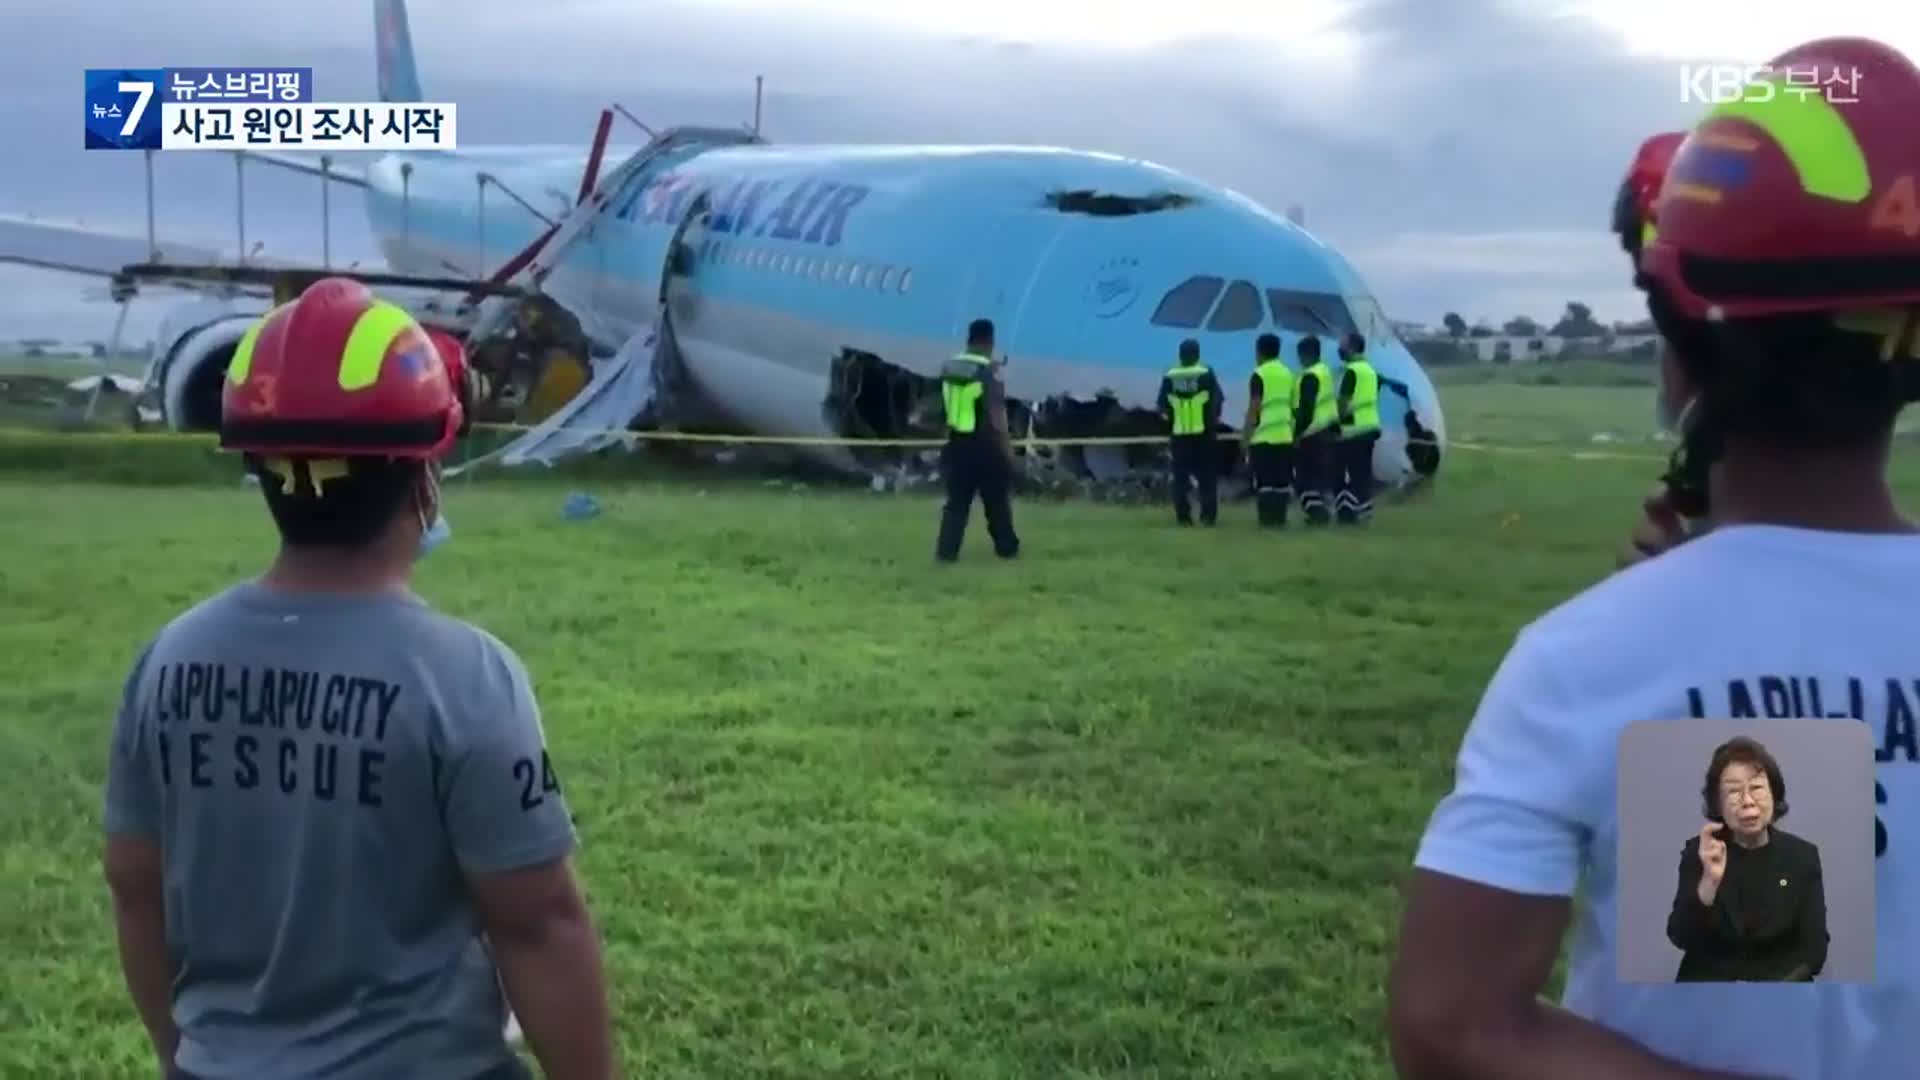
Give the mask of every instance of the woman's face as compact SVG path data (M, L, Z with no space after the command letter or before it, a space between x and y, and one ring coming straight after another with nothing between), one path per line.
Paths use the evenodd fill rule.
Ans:
M1727 825L1739 833L1750 836L1759 834L1772 823L1774 809L1771 790L1765 771L1748 763L1736 762L1729 765L1722 771L1719 790L1722 816Z

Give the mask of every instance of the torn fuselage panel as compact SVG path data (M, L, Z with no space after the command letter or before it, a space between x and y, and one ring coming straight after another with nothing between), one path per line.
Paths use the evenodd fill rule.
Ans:
M1153 409L1125 404L1109 390L1086 397L1060 392L1037 402L1010 397L1007 402L1009 435L1027 479L1046 486L1151 493L1164 484L1167 465L1166 423ZM860 350L844 349L833 363L830 390L822 406L830 428L848 439L944 439L945 429L940 382ZM928 480L938 472L938 451L928 447L850 446L854 461L871 475L907 480ZM1049 446L1047 439L1143 438L1155 441L1131 445ZM1223 469L1231 468L1238 444L1223 438Z
M1083 189L1052 191L1045 196L1044 206L1062 212L1106 217L1135 215L1182 208L1193 204L1197 201L1191 196L1173 192L1156 192L1143 195L1132 195Z

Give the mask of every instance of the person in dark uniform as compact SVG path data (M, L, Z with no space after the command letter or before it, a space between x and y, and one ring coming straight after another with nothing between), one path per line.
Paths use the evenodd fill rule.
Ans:
M1363 524L1371 519L1373 512L1374 450L1381 433L1379 406L1380 377L1365 355L1365 338L1356 331L1345 336L1339 348L1343 364L1337 397L1338 440L1335 446L1337 465L1336 520L1343 525Z
M1158 412L1169 421L1169 446L1172 463L1172 497L1177 523L1191 526L1193 519L1187 491L1190 481L1198 486L1200 522L1209 528L1216 524L1219 453L1215 433L1224 394L1214 372L1201 362L1199 342L1188 338L1179 345L1179 363L1164 374L1158 393Z
M995 552L1002 559L1016 558L1020 546L1013 522L1010 492L1014 462L1007 426L1004 391L991 357L994 346L994 326L990 320L978 319L970 323L965 351L952 358L942 371L943 397L948 436L941 455L941 472L947 489L936 548L936 559L953 563L958 557L976 493L979 497Z
M1256 340L1256 366L1249 383L1249 405L1244 425L1251 467L1254 475L1258 521L1262 527L1284 527L1293 493L1294 452L1294 421L1292 409L1294 374L1281 358L1281 343L1278 336L1267 332Z
M1440 449L1436 433L1423 424L1416 413L1407 384L1382 376L1379 381L1382 387L1398 395L1405 403L1403 429L1406 439L1406 453L1414 475L1427 480L1436 474L1439 465Z
M1300 370L1293 387L1293 410L1295 433L1295 487L1308 525L1317 526L1330 524L1329 489L1333 486L1334 444L1337 438L1337 404L1330 369L1321 356L1321 343L1315 335L1303 337L1297 348Z
M1824 967L1829 943L1820 857L1817 845L1775 827L1788 811L1785 780L1775 758L1757 741L1742 735L1720 745L1711 757L1702 793L1707 824L1683 845L1675 897L1667 928L1668 939L1684 953L1675 978L1678 982L1812 981Z

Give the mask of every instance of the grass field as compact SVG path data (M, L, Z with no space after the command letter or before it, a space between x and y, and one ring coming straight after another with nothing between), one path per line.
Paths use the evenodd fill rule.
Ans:
M1405 870L1480 691L1518 626L1606 573L1658 462L1569 457L1552 436L1585 450L1599 391L1461 387L1447 392L1454 416L1481 414L1485 442L1516 421L1542 434L1530 453L1454 452L1431 494L1385 510L1367 534L1257 534L1243 502L1214 534L1174 529L1165 510L1031 502L1016 507L1027 555L1010 566L990 559L977 517L962 565L936 569L929 558L937 506L930 496L773 491L750 483L591 481L607 512L593 521L562 522L559 504L576 481L461 480L449 488L454 541L422 566L419 589L439 607L488 626L521 652L536 678L554 753L583 834L582 870L606 938L628 1074L653 1077L1386 1077L1381 996ZM0 1076L145 1077L153 1067L118 975L96 858L106 732L126 663L155 629L185 606L262 565L272 541L259 500L234 482L165 488L85 481L100 469L72 454L58 483L1 472L0 753L12 797L0 801L0 953ZM1920 470L1906 462L1903 490L1920 496Z

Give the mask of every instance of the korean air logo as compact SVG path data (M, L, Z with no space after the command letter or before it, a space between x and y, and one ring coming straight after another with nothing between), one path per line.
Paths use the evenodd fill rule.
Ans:
M1136 277L1139 267L1138 259L1130 257L1117 257L1108 260L1097 269L1087 289L1086 301L1094 316L1100 318L1114 318L1129 309L1138 296Z

